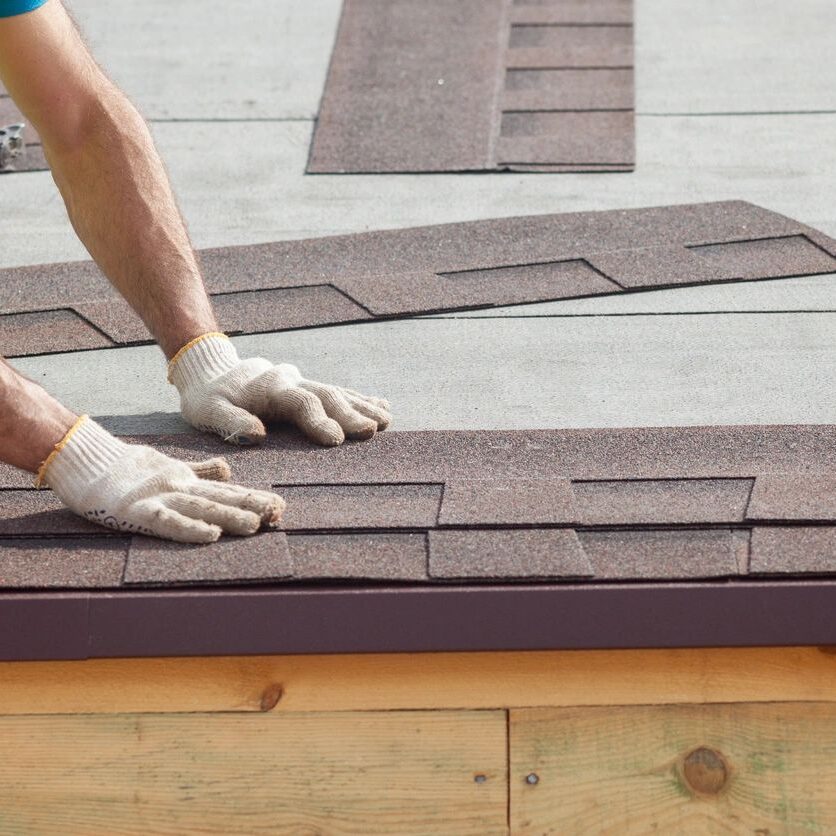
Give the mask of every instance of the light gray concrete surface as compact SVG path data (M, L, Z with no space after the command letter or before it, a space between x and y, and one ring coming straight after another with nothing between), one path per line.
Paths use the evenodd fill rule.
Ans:
M620 315L711 312L718 313L801 311L836 311L836 273L813 276L752 282L734 282L726 284L698 286L560 301L493 308L435 315L431 318L482 318L503 317Z
M98 60L150 119L192 119L313 118L317 113L341 7L341 0L145 0L140 3L117 0L107 3L100 0L69 0L70 6ZM231 131L227 141L241 153L246 146L239 131Z
M780 112L810 110L836 110L836 74L833 70L834 6L832 0L703 0L636 0L636 43L637 109L642 113Z
M502 216L673 204L707 200L745 199L783 213L836 236L836 200L832 197L836 173L836 119L836 115L647 118L638 120L639 166L634 174L303 175L312 124L291 122L245 124L248 151L218 139L230 126L211 123L157 124L154 130L197 247L217 246ZM62 203L48 172L0 177L0 202L13 208L0 225L0 266L13 266L86 257L67 221Z
M338 382L391 400L399 429L516 428L778 423L831 423L836 421L833 380L836 375L836 314L742 314L534 319L405 320L236 338L239 353L297 363L310 378ZM166 383L163 357L155 346L20 359L13 364L40 382L72 408L107 418L108 427L120 432L182 431L188 429L177 416L177 392Z
M340 0L152 0L105 4L100 0L71 0L71 5L100 61L152 118L311 118L317 110L341 6ZM832 0L679 0L637 0L636 11L637 106L640 112L680 113L809 110L836 110L836 74L832 70Z

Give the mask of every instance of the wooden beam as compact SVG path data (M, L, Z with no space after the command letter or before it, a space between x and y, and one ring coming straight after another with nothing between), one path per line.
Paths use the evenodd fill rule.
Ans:
M210 657L119 659L56 662L0 662L0 714L229 711L340 711L386 709L474 708L724 702L836 701L836 657L830 648L800 647L792 648L758 648L361 655Z
M83 833L87 836L109 836L116 832L167 834L204 833L329 833L398 834L507 834L507 734L506 712L377 712L270 716L262 714L103 715L0 718L3 756L0 760L0 828L5 833Z
M836 704L787 703L686 706L643 706L512 710L510 730L510 830L512 834L663 833L715 834L835 833L836 825Z

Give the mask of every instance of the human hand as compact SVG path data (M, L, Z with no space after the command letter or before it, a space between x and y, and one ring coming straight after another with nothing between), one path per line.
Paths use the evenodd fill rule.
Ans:
M216 541L223 532L239 535L252 535L264 524L270 526L278 522L286 505L277 494L230 484L218 484L231 478L229 467L222 457L191 464L167 456L147 446L128 444L112 435L86 416L82 416L40 468L37 484L47 484L71 510L90 521L124 533L137 533L189 543L208 543Z
M188 344L176 354L169 365L169 379L180 392L182 416L196 428L220 435L225 441L240 444L258 443L265 438L266 431L261 419L288 422L297 426L311 439L325 446L339 445L345 438L368 439L389 425L391 418L389 402L338 386L324 384L304 378L296 367L290 364L275 364L263 358L240 359L233 344L222 334L208 334Z

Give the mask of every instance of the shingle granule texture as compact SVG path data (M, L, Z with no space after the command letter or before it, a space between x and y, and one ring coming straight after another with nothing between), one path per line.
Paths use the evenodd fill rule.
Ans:
M819 274L836 272L836 240L790 219L745 202L719 202L654 208L507 218L207 250L200 253L206 279L222 327L230 333L256 333L495 306L621 293L650 288ZM145 326L90 261L0 269L0 350L8 357L150 342Z
M711 581L768 575L797 577L836 574L836 506L832 473L836 452L836 425L570 430L437 432L384 432L371 441L323 450L295 435L271 435L262 448L233 448L210 436L159 436L136 439L187 461L225 454L237 482L261 488L271 487L289 503L281 528L248 538L225 537L210 546L185 546L145 537L116 535L69 514L47 491L34 491L11 467L0 470L0 588L117 588L319 583L424 585L535 582L574 584L613 581Z
M312 143L309 173L365 173L506 170L539 171L631 171L635 157L632 1L519 4L509 0L346 0Z

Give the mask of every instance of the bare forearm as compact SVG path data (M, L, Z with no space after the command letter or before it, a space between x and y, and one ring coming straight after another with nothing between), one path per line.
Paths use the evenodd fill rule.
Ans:
M103 79L105 86L85 123L82 141L70 148L45 144L45 151L75 230L99 266L144 321L169 358L191 338L217 328L190 241L173 196L166 173L143 118L114 86Z
M88 250L112 282L142 318L169 357L193 337L215 329L214 318L184 224L174 200L166 174L145 123L127 99L97 65L61 2L52 0L29 14L0 19L0 75L20 108L37 129L74 227Z
M75 414L63 406L36 384L21 376L0 357L0 460L34 473L77 419Z

